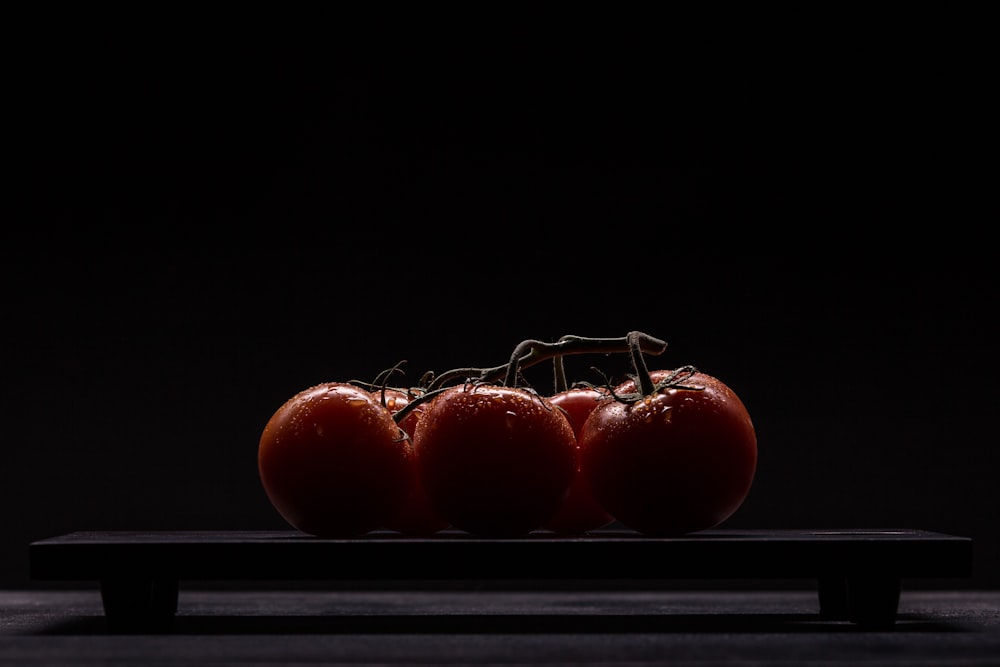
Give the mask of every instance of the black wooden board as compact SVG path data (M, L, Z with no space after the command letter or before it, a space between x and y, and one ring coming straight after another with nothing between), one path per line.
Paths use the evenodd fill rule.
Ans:
M580 536L561 536L539 531L520 538L487 539L449 530L429 537L412 537L386 531L349 539L320 539L292 531L94 531L76 532L34 542L29 546L31 577L43 580L95 580L131 572L160 573L193 580L334 579L366 580L537 579L808 578L834 574L886 573L901 577L963 577L971 575L971 538L912 529L814 530L729 530L715 529L680 537L651 538L626 530L598 531Z
M36 541L29 545L31 577L40 580L99 580L108 616L131 619L175 613L180 580L326 580L388 583L406 581L500 581L613 580L637 582L671 579L774 579L815 578L819 583L822 610L827 617L882 623L894 617L901 578L958 578L972 576L972 543L970 538L915 529L761 530L714 529L679 537L653 538L626 530L606 529L579 536L563 536L539 530L519 538L487 539L451 529L425 538L381 530L351 539L321 539L293 531L81 531Z

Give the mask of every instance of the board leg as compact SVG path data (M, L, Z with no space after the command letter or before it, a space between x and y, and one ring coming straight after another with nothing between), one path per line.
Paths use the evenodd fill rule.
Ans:
M118 578L101 578L100 583L101 596L108 628L115 632L158 632L171 629L177 609L179 585L177 577L161 576L134 576Z
M868 629L888 629L895 625L901 589L900 578L890 575L865 575L848 577L847 583L850 612L849 620L861 627Z
M841 576L822 576L818 582L818 588L820 616L823 620L840 621L850 620L850 609L847 577Z

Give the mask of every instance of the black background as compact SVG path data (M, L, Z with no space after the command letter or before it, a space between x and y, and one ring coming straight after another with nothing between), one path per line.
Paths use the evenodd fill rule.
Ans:
M414 381L424 370L499 365L523 338L554 340L565 334L618 337L636 329L667 340L670 347L651 366L693 365L724 380L742 397L756 423L760 455L755 487L728 527L912 527L972 536L977 554L972 586L998 586L996 356L992 327L997 253L992 239L995 138L980 44L943 24L952 40L886 22L889 33L840 31L818 43L808 29L781 45L763 38L725 50L721 40L649 41L615 47L599 40L527 48L518 41L443 45L430 37L401 49L370 42L356 47L179 37L114 40L94 32L33 33L6 58L11 213L2 231L3 345L0 585L28 587L27 543L64 532L93 529L285 529L256 477L256 441L269 415L294 392L325 380L369 379L404 358ZM583 359L569 369L588 380L590 364L616 371L617 359Z

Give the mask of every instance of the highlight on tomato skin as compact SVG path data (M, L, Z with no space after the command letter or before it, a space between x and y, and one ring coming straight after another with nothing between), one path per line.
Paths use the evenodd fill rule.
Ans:
M515 537L524 535L538 528L555 513L567 494L577 467L576 437L566 417L545 398L527 389L491 384L466 384L450 387L430 400L414 434L414 449L425 490L436 512L455 528L483 537Z
M578 441L578 468L566 498L557 511L542 527L556 533L571 535L578 534L604 527L614 522L614 518L594 497L588 478L581 469L582 460L579 456L579 436L586 419L597 406L599 399L608 396L607 390L591 387L573 387L556 393L550 397L551 403L564 411Z
M409 482L413 464L413 447L393 419L391 414L371 392L348 383L326 382L304 390L289 399L270 417L262 432L258 447L258 470L263 487L274 508L294 528L313 536L339 538L360 536L381 526L398 511Z
M649 536L676 536L716 527L738 510L749 493L757 466L757 438L750 415L739 397L720 380L696 371L677 386L665 388L629 403L607 398L588 417L580 436L582 464L596 498L622 525ZM637 392L631 380L614 388L619 396ZM652 381L661 382L674 371L651 371Z

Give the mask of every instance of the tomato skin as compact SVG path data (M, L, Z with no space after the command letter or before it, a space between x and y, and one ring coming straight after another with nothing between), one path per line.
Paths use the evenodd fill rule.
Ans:
M403 499L413 464L412 446L393 419L391 414L372 393L348 383L328 382L306 389L292 397L275 412L264 427L258 447L258 471L266 494L278 512L292 526L305 533L320 537L338 538L359 536L379 527L397 511Z
M622 524L643 534L654 536L675 536L715 527L733 515L749 492L757 464L757 441L752 421L742 401L729 387L716 378L699 372L684 380L682 384L703 389L666 388L630 404L607 398L588 417L580 437L582 464L597 500ZM618 395L636 391L631 380L614 389ZM655 371L650 374L655 383L665 378L671 371Z
M614 519L595 498L590 487L590 482L580 467L581 459L567 496L560 508L542 527L551 531L563 534L579 534L609 525ZM576 387L559 392L550 397L551 403L565 411L566 416L578 440L584 423L598 403L599 399L608 395L607 391L589 387ZM579 455L579 441L577 447Z
M576 437L565 415L550 404L548 400L525 389L490 384L452 386L432 398L417 426L414 441L418 465L425 489L435 511L454 527L476 535L488 537L517 537L537 529L555 513L567 494L577 467Z
M449 523L438 515L431 505L424 488L416 463L416 458L412 457L410 484L399 511L385 522L384 527L401 533L413 535L430 535L449 527ZM405 392L387 387L384 391L385 405L393 415L408 405L411 399ZM418 422L423 414L425 407L422 403L405 415L399 425L412 439ZM381 400L382 390L374 392Z

